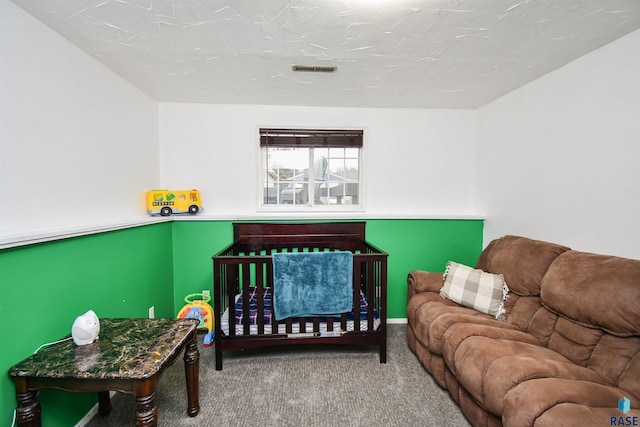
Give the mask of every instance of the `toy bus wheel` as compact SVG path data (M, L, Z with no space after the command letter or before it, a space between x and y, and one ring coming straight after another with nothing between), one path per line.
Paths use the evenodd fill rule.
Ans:
M163 207L160 211L160 215L163 216L168 216L172 214L172 209L168 207Z
M190 205L188 209L189 214L197 214L199 210L199 207L196 205Z

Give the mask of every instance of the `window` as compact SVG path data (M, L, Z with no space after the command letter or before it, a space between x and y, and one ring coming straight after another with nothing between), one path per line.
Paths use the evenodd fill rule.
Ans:
M262 155L261 199L263 206L276 206L299 207L326 206L353 208L360 207L361 183L360 155L363 143L363 130L308 130L260 129L260 143Z

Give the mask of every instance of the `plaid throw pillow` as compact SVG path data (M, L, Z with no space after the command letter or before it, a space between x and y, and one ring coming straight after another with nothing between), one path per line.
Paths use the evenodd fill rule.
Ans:
M493 274L484 272L464 265L448 261L444 275L444 284L440 291L440 295L453 301L461 305L493 316L500 321L506 321L505 315L504 302L508 297L509 290L502 274Z

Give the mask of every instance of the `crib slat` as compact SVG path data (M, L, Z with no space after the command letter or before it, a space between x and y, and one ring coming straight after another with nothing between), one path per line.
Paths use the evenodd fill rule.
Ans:
M273 293L273 265L270 259L263 262L266 266L266 285ZM271 314L271 334L278 334L279 328L279 322L277 321L275 316L273 302L274 300L272 292L271 302L271 306L269 307Z
M365 283L366 289L366 293L368 297L367 320L368 326L368 330L374 331L374 311L377 306L377 296L375 290L377 280L369 280ZM369 261L366 266L367 272L374 272L374 276L375 278L376 262L374 261ZM366 276L369 277L368 273Z
M226 285L225 288L227 291L227 307L229 308L228 313L228 325L235 325L235 294L237 293L239 277L238 271L240 266L236 265L230 265L227 269L228 276L225 281ZM236 334L235 328L231 327L229 331L231 336L235 336Z
M250 301L251 287L249 286L250 280L250 263L242 263L242 295L243 317L242 324L243 322L243 332L246 336L250 334Z
M359 258L354 258L353 267L353 300L354 322L354 331L360 331L360 293L361 271L361 267L362 263L357 259Z
M258 334L264 334L264 295L263 272L263 268L264 264L261 262L256 262L256 279L257 301L257 318Z
M340 320L341 330L346 331L347 329L347 314L345 313L343 313L340 318Z

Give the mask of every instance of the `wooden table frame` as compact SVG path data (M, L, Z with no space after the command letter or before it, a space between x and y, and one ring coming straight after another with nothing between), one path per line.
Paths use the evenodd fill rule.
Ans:
M41 406L37 399L38 389L54 389L72 392L97 392L99 403L98 412L102 415L108 415L111 408L109 393L110 390L123 392L134 396L137 406L135 417L137 426L157 426L158 411L154 403L155 390L160 377L164 370L175 362L183 348L188 400L187 414L191 417L197 416L200 410L198 394L199 374L199 354L197 346L197 321L193 327L176 347L172 355L163 362L152 375L142 378L129 379L125 378L51 378L32 375L19 376L9 371L15 386L18 405L16 413L17 422L19 426L37 427L41 426Z

